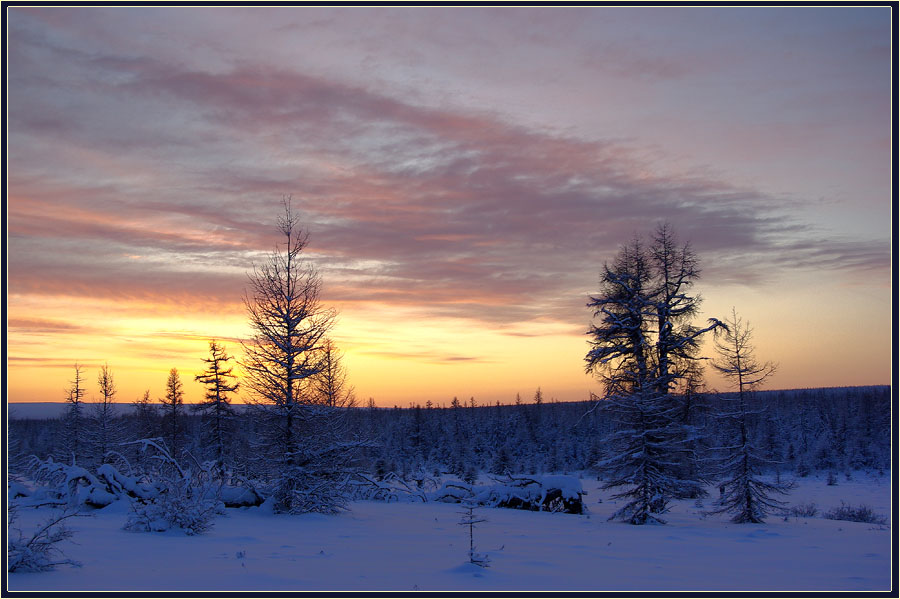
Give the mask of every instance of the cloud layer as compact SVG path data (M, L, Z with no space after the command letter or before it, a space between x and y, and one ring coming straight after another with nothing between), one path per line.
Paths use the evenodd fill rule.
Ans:
M273 224L283 195L291 195L311 234L308 256L323 274L325 299L357 311L372 303L404 308L421 317L464 318L517 336L516 323L550 321L583 331L585 295L595 289L600 268L620 244L665 220L694 245L703 263L704 285L761 285L800 270L826 269L841 280L887 281L890 263L887 229L840 231L811 216L828 200L746 179L733 153L720 163L691 165L657 145L650 128L657 127L661 141L679 131L687 148L730 131L749 162L794 150L801 168L823 133L816 115L796 111L816 88L789 86L789 69L807 64L792 57L766 77L756 63L727 60L714 51L725 44L715 32L695 44L675 34L655 15L632 37L614 31L635 26L635 13L624 11L442 11L448 27L433 31L435 11L80 9L10 8L8 90L9 293L18 296L68 296L238 308L248 272L278 242ZM844 39L849 50L832 64L841 73L884 57L881 45L868 43L874 20L848 20ZM881 83L863 65L834 97L882 106ZM66 331L75 325L23 314L10 319L11 331ZM753 12L753 28L734 30L735 43L750 45L755 34L764 56L772 52L761 32L777 25ZM674 12L687 28L711 21L734 25L734 12ZM848 140L864 139L876 152L883 140L868 135L869 122L863 118ZM841 136L852 126L830 101L822 104ZM733 67L753 81L730 83L723 73ZM598 99L598 117L584 117L592 96ZM816 48L818 30L796 30ZM594 39L584 20L610 33ZM450 351L436 361L472 360ZM693 90L707 82L711 95L699 98ZM706 129L684 132L708 114ZM507 102L479 104L504 92ZM618 101L622 124L607 109ZM822 31L840 21L828 13ZM741 106L740 114L728 114L729 101ZM726 95L736 85L741 98ZM355 36L368 22L373 30ZM644 93L646 104L630 102Z

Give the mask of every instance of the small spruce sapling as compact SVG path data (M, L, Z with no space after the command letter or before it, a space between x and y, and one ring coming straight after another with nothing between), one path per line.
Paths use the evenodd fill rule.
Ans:
M489 567L490 559L487 554L480 554L475 551L474 538L474 532L475 524L486 522L487 519L479 517L475 512L476 505L470 500L461 504L464 511L458 512L461 516L459 525L468 527L470 545L468 554L469 556L469 562L483 568Z

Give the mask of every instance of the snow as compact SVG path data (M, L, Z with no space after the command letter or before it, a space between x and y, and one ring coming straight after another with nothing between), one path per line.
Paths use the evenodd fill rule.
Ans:
M815 518L769 517L764 525L731 524L726 517L704 515L719 492L713 487L702 508L693 501L674 501L665 526L634 526L606 519L618 506L599 490L597 480L583 479L588 516L479 507L476 515L488 519L474 530L477 550L490 556L491 568L483 569L468 563L468 530L459 526L458 504L358 501L350 504L351 511L336 515L275 515L261 507L229 509L207 534L188 536L173 530L160 533L138 533L121 530L128 510L122 500L69 523L76 536L61 546L66 555L84 564L79 568L61 566L54 572L9 574L9 591L63 592L68 591L527 591L890 591L892 531L886 526ZM888 477L874 478L859 471L848 482L842 474L836 486L827 486L825 476L798 479L798 488L785 498L790 506L814 501L823 512L845 503L870 505L876 513L891 517L891 483ZM45 519L50 510L19 509L20 528Z
M546 475L544 476L522 476L510 477L505 481L495 479L491 485L471 485L452 479L445 482L442 488L425 495L431 500L449 503L459 503L465 500L482 506L555 511L566 511L570 513L581 513L583 491L580 479L565 475ZM554 498L557 498L557 505L552 505Z

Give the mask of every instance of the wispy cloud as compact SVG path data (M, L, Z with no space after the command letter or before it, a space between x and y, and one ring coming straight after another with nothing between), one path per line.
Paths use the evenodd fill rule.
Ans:
M365 350L359 354L365 355L390 358L395 359L420 361L431 364L443 364L474 363L485 364L496 363L497 360L489 359L484 357L435 353L430 351L413 352L377 351Z
M116 52L123 39L106 31L106 43L79 46L64 35L53 35L21 20L12 27L11 117L9 229L11 288L23 292L238 302L246 269L277 241L272 224L281 194L293 194L312 233L310 255L323 271L328 301L374 302L423 307L434 315L471 318L495 325L544 317L582 323L585 314L570 314L573 300L594 287L598 270L620 243L666 219L699 250L709 280L758 279L766 273L799 266L850 272L863 268L887 272L889 251L883 243L822 236L779 197L714 176L667 174L635 143L540 129L516 123L497 112L428 106L356 84L253 59L208 67L159 55ZM684 63L615 43L593 48L584 60L647 77L678 78L689 72ZM57 13L37 11L34 18L49 19ZM54 92L66 86L65 102ZM56 20L57 33L68 26Z
M33 334L47 333L56 334L84 333L91 330L87 327L76 323L58 320L43 319L35 318L11 318L7 320L7 328L10 330L20 330L27 331Z

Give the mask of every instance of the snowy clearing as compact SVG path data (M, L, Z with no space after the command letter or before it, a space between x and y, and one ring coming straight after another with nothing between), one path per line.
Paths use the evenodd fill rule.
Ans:
M129 508L123 501L69 522L76 535L63 548L67 556L82 562L82 568L63 566L52 572L8 574L9 591L355 591L359 590L430 591L890 591L892 533L889 526L823 519L772 516L763 525L732 525L725 516L702 516L718 492L714 488L701 509L692 501L675 501L666 526L635 526L606 520L617 506L598 490L596 480L583 480L590 516L482 508L476 512L488 520L475 528L476 551L490 555L490 569L467 564L468 532L459 522L461 507L457 504L356 502L343 515L273 515L260 508L231 509L207 534L189 537L179 532L138 533L121 530ZM854 473L852 481L841 475L836 486L827 486L825 476L798 479L799 486L786 499L790 506L814 501L822 512L846 504L865 504L891 521L891 478ZM19 524L23 529L46 516L50 511L21 509Z

